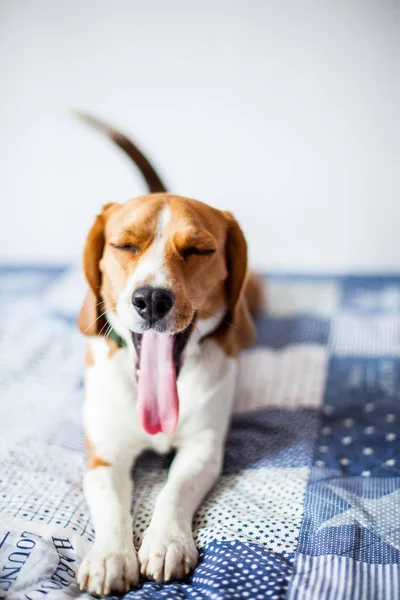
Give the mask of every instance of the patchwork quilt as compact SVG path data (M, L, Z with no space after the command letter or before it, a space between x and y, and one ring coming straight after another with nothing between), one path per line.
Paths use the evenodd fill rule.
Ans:
M371 600L400 598L400 277L294 277L274 275L265 278L266 307L257 323L258 343L240 357L236 406L227 443L223 475L197 511L192 527L200 553L199 566L184 582L161 585L146 581L125 596L125 600L164 599L262 600L266 599L315 600ZM85 462L81 421L83 339L75 327L75 318L85 289L78 270L65 268L4 268L0 269L0 599L19 600L90 598L87 594L80 595L75 581L79 564L93 542L94 533L81 485ZM135 470L136 491L133 501L135 543L148 524L155 497L165 481L170 458L144 454Z

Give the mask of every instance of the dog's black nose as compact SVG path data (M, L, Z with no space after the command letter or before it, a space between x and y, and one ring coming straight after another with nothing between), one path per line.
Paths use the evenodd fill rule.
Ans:
M175 302L175 296L171 291L164 289L147 286L137 289L132 295L132 303L138 314L144 319L152 323L153 323L163 318L172 308Z

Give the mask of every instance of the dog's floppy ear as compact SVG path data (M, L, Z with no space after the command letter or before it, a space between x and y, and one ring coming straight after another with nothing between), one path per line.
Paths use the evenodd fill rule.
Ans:
M247 244L243 233L237 221L230 212L223 212L227 222L227 235L225 249L226 264L228 275L225 284L228 309L224 321L221 325L218 335L222 340L225 348L230 355L236 355L240 349L248 347L253 343L255 335L254 327L245 296L245 291L248 273Z
M106 213L113 204L108 204L103 207L102 211L96 218L89 232L87 237L83 255L83 271L89 287L82 307L78 317L78 325L82 333L90 336L99 334L105 326L105 319L102 315L104 309L100 291L101 287L101 276L100 263L103 253L105 242L105 217Z

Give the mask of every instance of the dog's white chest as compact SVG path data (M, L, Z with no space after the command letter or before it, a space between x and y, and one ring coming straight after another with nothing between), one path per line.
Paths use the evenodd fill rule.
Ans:
M182 441L202 430L209 428L225 430L233 396L234 376L236 361L227 357L216 344L210 341L207 346L186 358L178 380L179 408L179 418L176 430L172 435L159 434L149 435L142 428L137 417L137 387L134 369L135 363L133 349L127 348L117 351L112 358L107 358L107 353L102 346L105 342L99 337L93 341L95 363L87 369L85 377L85 387L87 391L84 408L85 429L90 440L101 451L104 458L110 460L121 452L131 452L135 454L145 449L151 449L159 453L165 453L181 445Z

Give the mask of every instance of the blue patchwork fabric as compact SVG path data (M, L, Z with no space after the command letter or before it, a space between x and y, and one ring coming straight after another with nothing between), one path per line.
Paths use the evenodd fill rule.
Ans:
M223 474L198 509L193 522L193 533L200 557L198 567L183 581L165 585L144 581L124 599L216 599L367 600L400 598L400 296L400 277L295 277L274 275L265 278L266 306L257 320L257 344L240 356L236 406L227 438ZM1 417L0 476L0 599L80 598L76 577L80 562L92 546L95 534L82 489L85 458L81 418L84 341L74 323L86 289L78 270L65 268L5 267L0 268L0 366ZM166 478L172 457L143 453L134 468L135 492L131 505L134 516L133 538L136 546L150 519L155 499Z
M347 475L355 475L393 477L399 474L400 449L398 441L398 424L400 420L400 362L398 357L389 356L377 358L349 357L331 357L325 396L324 414L321 419L321 428L315 456L317 465L337 469L339 473L343 472Z
M268 552L258 545L247 545L237 542L210 544L200 551L200 562L194 574L186 582L170 584L166 586L150 582L144 583L141 589L130 593L125 596L126 600L146 599L187 598L224 598L256 600L263 600L270 597L283 598L287 593L289 578L293 568L293 555L279 555Z
M281 318L264 315L256 318L257 334L256 344L263 346L267 346L275 349L279 349L289 345L305 343L325 345L328 343L330 328L330 320L311 315L304 314L286 318Z
M294 420L288 419L288 413L283 409L262 409L234 416L232 427L227 439L225 456L224 473L232 473L239 472L245 469L257 469L263 467L300 467L309 465L318 424L318 415L315 410L307 409L299 409Z
M328 476L324 470L314 467L309 479L305 513L298 551L313 556L320 556L322 547L325 554L335 554L371 564L399 563L400 558L400 516L399 512L400 494L400 477L357 477L339 478L332 475Z
M349 277L343 278L341 289L341 305L344 310L349 310L359 314L386 314L393 313L398 314L400 307L400 291L397 277L367 277Z

